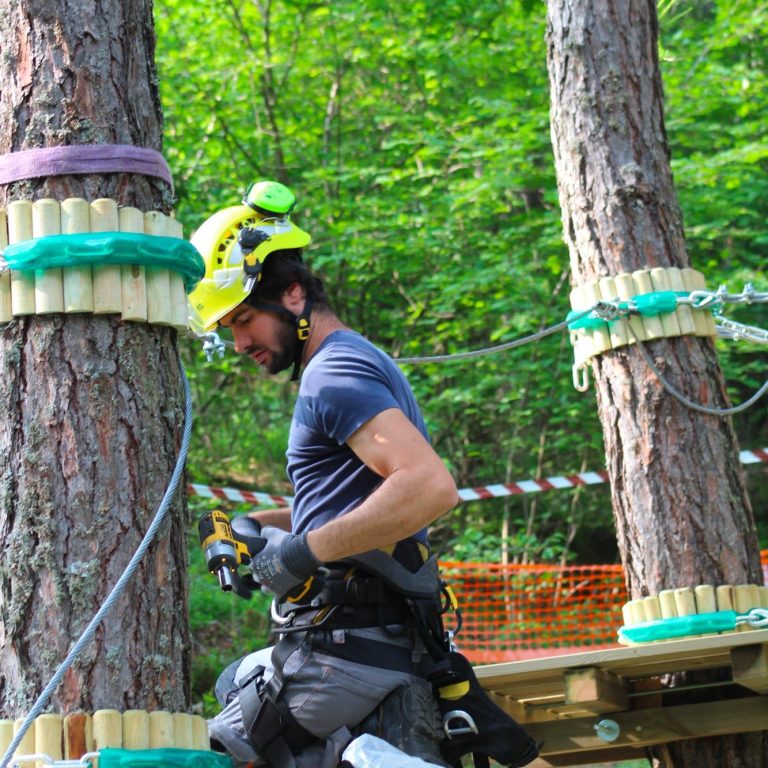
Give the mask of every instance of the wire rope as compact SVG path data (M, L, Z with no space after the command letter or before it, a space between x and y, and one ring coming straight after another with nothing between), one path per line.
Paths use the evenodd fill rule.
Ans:
M726 408L714 408L693 402L671 384L664 376L643 343L638 340L637 345L647 364L665 389L674 397L684 405L696 411L710 415L721 416L733 415L749 408L768 391L768 379L751 398L737 406Z
M185 421L181 445L174 470L157 512L129 563L100 608L50 680L30 710L0 761L0 768L5 768L34 720L42 712L48 701L70 667L84 648L93 638L97 629L121 595L166 518L171 502L177 491L181 480L191 437L192 421L192 400L190 386L180 357L179 362L185 394Z
M415 364L437 362L443 362L475 358L508 350L534 342L565 329L574 318L571 318L544 329L536 333L494 346L466 352L435 356L394 358L396 364ZM584 311L583 315L587 315L592 309Z

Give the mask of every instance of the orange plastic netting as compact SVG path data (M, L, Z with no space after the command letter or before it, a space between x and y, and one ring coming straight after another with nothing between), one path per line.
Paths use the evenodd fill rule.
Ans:
M452 588L459 602L463 623L457 642L460 650L474 663L490 663L617 646L617 632L623 622L621 608L629 600L624 583L623 569L620 565L567 566L545 565L507 565L443 561L441 567L443 578ZM768 550L761 552L764 571L768 565Z

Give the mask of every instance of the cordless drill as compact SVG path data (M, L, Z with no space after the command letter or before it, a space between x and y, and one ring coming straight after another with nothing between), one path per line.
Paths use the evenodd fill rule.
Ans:
M248 565L252 557L266 545L266 540L260 536L261 528L258 522L250 518L243 518L244 523L240 526L249 528L248 534L234 530L227 515L219 509L202 515L198 523L198 530L201 547L204 554L209 571L217 576L222 590L231 591L244 598L250 598L253 591L260 587L249 573L242 577L237 570L240 565Z

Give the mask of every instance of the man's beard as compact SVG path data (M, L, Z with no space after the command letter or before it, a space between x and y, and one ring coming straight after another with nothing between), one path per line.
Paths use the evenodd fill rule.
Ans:
M280 317L281 321L276 336L278 350L272 354L268 372L271 376L285 370L293 365L296 357L299 341L294 323L286 318Z

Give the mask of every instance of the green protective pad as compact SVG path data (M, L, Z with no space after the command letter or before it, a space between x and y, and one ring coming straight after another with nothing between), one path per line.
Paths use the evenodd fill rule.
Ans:
M636 311L643 316L653 316L661 314L674 312L677 306L677 302L678 296L686 296L689 294L670 291L657 291L646 294L637 295L632 298L632 302Z
M678 297L683 298L689 296L687 292L663 291L658 291L645 294L639 294L626 301L619 302L618 307L622 313L636 313L642 316L654 316L673 312L677 309ZM591 330L606 328L616 319L608 320L600 317L592 312L582 317L578 317L583 311L570 311L566 318L568 330L572 331L584 329Z
M608 321L591 313L584 315L584 310L578 311L569 311L566 317L567 326L569 331L582 330L580 329L591 330L600 329L608 327Z
M6 246L3 256L10 269L22 271L42 270L72 266L117 264L134 264L159 267L175 271L182 275L187 293L192 292L205 273L205 265L197 249L189 242L180 238L124 232L102 232L53 235L24 241Z
M634 642L649 642L677 638L686 636L731 631L736 628L736 611L719 611L680 617L674 617L645 622L627 627L622 627L619 631L619 637Z
M166 748L139 750L104 748L99 751L98 768L233 768L232 759L227 755L210 751L173 748Z

